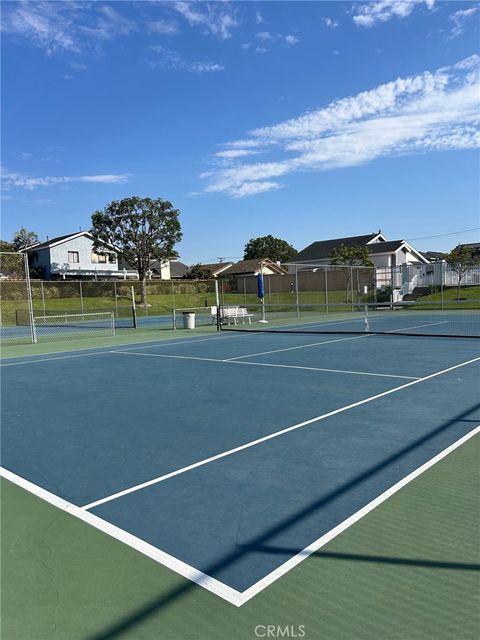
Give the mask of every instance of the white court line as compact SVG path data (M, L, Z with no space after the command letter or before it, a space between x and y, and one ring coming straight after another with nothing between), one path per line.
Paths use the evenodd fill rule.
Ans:
M480 356L470 360L418 379L340 408L291 426L223 452L145 482L135 485L129 488L110 495L88 504L81 507L84 511L129 494L185 473L192 470L260 444L288 433L357 407L397 392L404 389L420 383L434 378L438 376L475 362L480 361Z
M264 355L286 351L310 347L311 346L315 346L349 340L353 340L378 335L373 331L369 333L367 332L361 335L347 338L342 338L303 345L292 347L244 355L228 359L229 360L236 360L260 355ZM385 334L395 333L396 332L409 330L446 323L446 321L438 322L406 327L400 329L386 331ZM279 329L279 333L281 328L275 327L275 329ZM274 333L274 329L269 333ZM264 333L269 332L266 329ZM420 334L419 337L423 337Z
M470 439L480 433L480 426L478 426L409 474L331 530L316 540L290 559L243 592L237 606L241 606L288 572L304 560L351 526L404 487Z
M243 592L238 591L216 579L202 572L91 513L83 510L6 469L0 467L0 476L62 510L98 529L113 538L120 541L150 558L234 605L240 607L285 574L385 501L409 483L463 444L480 432L480 425L412 472L348 518L257 582Z
M356 375L415 380L421 379L417 376L407 376L401 375L359 371L353 370L344 370L328 368L309 367L305 366L269 363L253 362L245 362L232 359L219 359L190 356L184 356L168 354L138 353L139 352L121 350L123 351L111 351L111 353L126 355L173 359L191 360L230 364L258 366L272 367L327 372Z
M59 497L4 468L0 466L0 476L60 509L85 522L115 539L120 541L173 571L204 588L234 605L240 606L241 593L233 588L202 572L135 536L89 512L84 511L77 506Z
M412 329L421 328L429 326L434 326L442 324L448 324L448 321L437 321L439 322L435 322L429 323L413 326L397 329L387 331L386 334L409 330ZM421 335L418 337L422 337Z
M331 340L324 340L319 342L279 349L255 353L236 357L227 359L229 361L233 361L238 360L244 358L254 357L255 356L264 355L299 349L322 345L323 344L329 344L344 341L352 340L356 340L372 336L366 333L359 336L347 337L340 338Z
M170 342L153 341L148 343L127 343L119 345L111 345L117 348L119 352L123 351L122 346L127 350L133 347L136 349L143 349L152 348L160 346L174 346L180 344L189 344L206 341L224 339L232 339L242 337L239 335L224 335L218 334L214 337L206 338L198 338L192 337L187 340ZM37 359L33 360L25 360L12 362L0 363L0 367L12 366L58 360L87 356L94 355L100 355L112 353L111 347L107 349L94 351L86 353L55 352L58 353L66 353L69 355L61 356L57 356L44 358L42 356L47 354L37 354ZM33 356L12 356L7 359L32 357ZM91 349L84 349L86 351ZM3 360L8 358L1 358Z

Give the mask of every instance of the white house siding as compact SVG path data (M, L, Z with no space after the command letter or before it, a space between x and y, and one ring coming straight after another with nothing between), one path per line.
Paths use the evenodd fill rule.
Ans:
M98 263L92 262L91 255L93 251L93 243L91 239L85 236L80 236L60 243L47 249L39 250L39 255L44 252L49 252L50 268L50 275L55 276L65 276L73 277L82 275L111 274L118 271L118 262L116 256L114 262L110 262L107 256L107 263ZM69 262L69 252L78 252L79 263Z

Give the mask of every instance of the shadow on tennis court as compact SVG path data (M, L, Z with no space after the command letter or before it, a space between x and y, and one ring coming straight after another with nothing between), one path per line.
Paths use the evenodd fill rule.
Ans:
M449 562L421 559L398 558L394 557L357 554L317 551L310 556L320 559L332 559L363 562L370 563L377 563L402 566L412 566L433 569L446 569L468 571L480 571L480 564L472 563ZM262 546L257 546L255 550L273 554L277 553L282 554L288 553L293 554L297 553L297 550L283 547L276 547L266 545Z
M467 410L459 414L415 441L380 463L366 470L335 490L273 526L247 544L222 558L204 570L204 574L211 575L237 561L245 555L261 550L270 553L287 553L294 555L303 550L298 548L286 549L268 546L268 540L292 526L348 491L354 486L370 478L383 469L396 462L416 449L425 445L431 440L458 422L474 422L478 425L478 420L473 419L472 414L480 408L479 402ZM129 616L94 635L88 637L88 640L113 640L150 616L155 614L197 587L197 583L185 582L181 587L177 587L148 603L142 608ZM314 555L318 558L325 558L397 565L403 565L435 569L470 570L479 569L476 565L457 563L449 563L424 559L385 558L377 556L368 556L344 554L317 551Z

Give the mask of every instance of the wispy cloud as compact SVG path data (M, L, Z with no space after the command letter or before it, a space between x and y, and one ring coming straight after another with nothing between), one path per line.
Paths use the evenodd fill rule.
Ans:
M257 154L259 151L244 149L229 149L215 153L215 157L221 158L227 160L232 160L238 158Z
M26 39L33 45L42 49L49 55L61 52L80 53L95 46L98 42L128 35L137 28L136 24L124 16L121 12L106 4L69 1L44 2L21 0L17 2L4 3L2 14L2 31Z
M70 183L81 182L92 183L115 184L121 184L127 182L131 174L105 174L74 176L51 176L37 177L29 176L16 172L14 172L4 169L1 175L2 181L6 190L15 187L32 190L38 187L58 186Z
M300 38L291 34L286 35L278 34L273 34L267 31L256 32L255 37L260 43L253 47L253 50L258 53L267 53L272 45L277 44L292 46L296 44L300 41ZM243 49L249 50L252 46L252 43L246 43L241 45Z
M97 8L97 14L91 24L87 25L80 25L78 29L90 35L103 40L109 40L115 37L122 36L126 36L136 29L135 23L125 17L115 9L107 5L102 5Z
M210 62L191 62L187 61L179 54L160 45L150 45L149 49L157 55L156 59L148 61L151 66L160 66L165 68L181 70L196 73L212 73L224 70L225 66L221 64Z
M338 22L331 19L332 18L326 17L328 18L322 18L325 24L328 28L332 29L337 27L339 23Z
M354 11L357 14L352 18L357 25L365 27L371 27L380 22L386 22L393 18L404 18L410 15L414 9L416 5L424 4L430 9L434 7L435 0L376 0L365 4L355 3Z
M449 16L450 20L452 21L454 26L450 35L453 38L457 37L463 33L465 23L470 19L476 14L480 7L477 5L464 10L457 11Z
M223 193L233 197L242 197L284 186L278 179L294 172L305 171L324 171L342 167L353 167L383 157L405 154L476 148L480 146L480 109L479 56L474 55L455 65L409 77L397 79L367 91L335 101L325 107L277 124L252 130L247 138L226 143L227 150L240 151L239 159L247 151L260 151L274 157L268 161L252 163L233 162L236 156L232 155L232 166L219 168L208 175L207 192Z
M148 29L152 32L157 33L163 35L175 35L180 33L178 26L174 23L169 21L163 20L158 20L147 23Z
M240 24L237 18L237 8L234 3L220 1L212 3L203 4L181 0L172 3L170 7L179 13L192 26L202 26L206 28L207 32L222 39L227 39L231 37L232 30Z
M75 30L74 21L76 10L65 2L51 3L29 2L21 1L16 3L4 4L2 14L2 31L26 38L34 45L43 49L50 55L60 50L77 52L81 49L75 37Z

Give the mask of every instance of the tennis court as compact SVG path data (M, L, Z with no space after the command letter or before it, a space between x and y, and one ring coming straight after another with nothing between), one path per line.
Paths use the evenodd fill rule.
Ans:
M354 523L479 431L480 413L478 398L480 351L477 339L365 334L341 334L212 332L190 338L3 359L2 476L119 540L234 605L242 606ZM19 389L29 402L15 402Z

